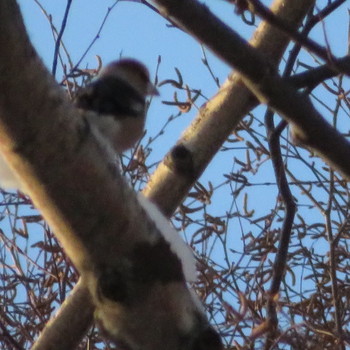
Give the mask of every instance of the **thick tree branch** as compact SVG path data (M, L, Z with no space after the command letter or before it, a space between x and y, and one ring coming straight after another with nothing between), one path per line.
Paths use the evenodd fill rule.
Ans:
M88 289L79 281L74 290L74 294L66 299L55 318L51 319L46 326L44 331L34 345L31 350L61 350L74 349L79 343L82 337L87 331L91 325L94 307Z
M223 85L218 92L200 111L193 122L178 141L177 144L187 149L191 156L192 162L192 174L176 172L169 165L179 161L173 157L174 151L170 152L165 161L160 164L152 176L144 193L154 201L161 204L161 208L166 215L171 216L194 183L244 116L259 103L249 89L245 87L239 74L233 73ZM249 44L257 51L265 55L266 61L276 68L289 41L288 37L283 32L262 21ZM310 0L306 1L300 0L287 3L283 0L276 0L271 7L271 11L282 20L287 21L295 30L314 1ZM217 32L208 33L212 44L218 43L222 51L233 54L237 51L225 38L217 40ZM203 21L202 17L195 15L193 24L194 31L197 27L201 34L209 31L207 20ZM222 23L211 15L208 19L213 28L220 27ZM241 58L244 65L250 60L249 56ZM211 13L204 8L201 15L204 16ZM193 8L197 4L190 2L195 14L197 10ZM167 4L168 2L158 1L157 4ZM183 5L183 1L179 1L179 9ZM244 43L242 39L238 38L236 41ZM185 22L189 17L184 14ZM177 6L175 2L171 5ZM166 10L162 11L167 14Z
M290 82L294 87L301 88L306 87L312 89L323 81L339 75L339 73L336 69L331 67L327 64L311 69L288 78L288 82ZM336 60L337 67L342 67L342 70L350 72L350 56L347 55L343 57Z
M261 102L267 104L291 124L294 140L298 143L313 150L330 165L348 179L350 179L350 165L347 161L350 156L350 145L341 134L325 121L321 115L313 106L308 96L298 93L295 88L290 85L276 73L275 67L253 48L245 43L242 38L212 14L207 7L193 0L155 0L165 14L174 19L180 26L184 28L201 42L208 46L211 50L240 73L245 84Z

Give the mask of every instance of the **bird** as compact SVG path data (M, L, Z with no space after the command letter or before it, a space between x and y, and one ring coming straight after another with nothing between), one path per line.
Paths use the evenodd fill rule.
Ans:
M107 143L108 149L116 153L120 154L124 152L135 145L138 140L143 136L146 116L146 96L159 95L155 86L151 83L148 69L140 62L134 59L128 58L122 59L113 61L102 68L97 77L79 91L73 103L81 112L77 117L85 115L95 137L105 145ZM0 154L0 187L7 189L17 189L24 190L3 157Z
M146 116L146 96L152 96L159 95L155 85L151 83L148 69L140 62L134 59L128 58L124 58L110 63L103 68L95 79L80 91L78 93L75 102L75 106L85 111L90 111L94 112L87 115L87 118L91 125L95 126L103 137L108 140L114 151L119 154L134 146L135 144L143 135Z

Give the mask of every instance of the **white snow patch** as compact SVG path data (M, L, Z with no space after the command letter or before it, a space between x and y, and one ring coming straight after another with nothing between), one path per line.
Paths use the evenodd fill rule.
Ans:
M181 261L184 275L187 282L194 282L197 278L197 274L195 261L193 253L189 246L183 241L179 234L171 225L168 220L160 211L155 204L150 201L142 194L138 192L138 200L141 205L147 213L163 236L164 238L170 245L171 250L176 254Z

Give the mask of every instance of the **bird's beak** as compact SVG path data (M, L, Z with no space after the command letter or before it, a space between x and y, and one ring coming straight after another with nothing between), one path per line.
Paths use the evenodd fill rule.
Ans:
M156 87L151 83L149 83L147 87L147 95L155 96L159 96L159 93Z

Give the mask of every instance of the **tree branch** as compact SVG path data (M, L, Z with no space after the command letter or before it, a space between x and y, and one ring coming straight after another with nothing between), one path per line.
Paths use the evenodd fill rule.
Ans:
M250 91L242 82L241 76L233 72L214 97L202 107L191 125L184 132L177 144L187 149L193 162L191 175L178 172L174 172L174 167L169 167L169 165L177 162L171 151L165 161L160 164L152 176L144 192L148 196L156 203L161 203L161 210L168 216L172 215L194 183L244 116L252 109L258 105L258 101ZM267 57L271 65L277 67L285 49L289 42L289 38L284 33L265 22L262 22L251 39L250 44L254 49ZM287 20L296 29L314 1L312 0L305 1L301 0L286 3L282 0L276 0L271 7L271 11L282 20ZM210 11L204 10L199 18L195 16L194 28L198 27L201 33L208 31L207 20L203 21L203 16ZM220 45L224 52L236 52L224 38ZM210 19L212 28L220 27L222 23L211 15ZM210 41L214 46L217 41L216 33L207 34L211 37ZM248 60L250 56L246 56L242 61ZM159 5L168 2L158 1ZM167 14L166 9L162 13ZM186 21L188 16L185 14Z
M350 156L350 143L336 130L331 126L313 106L308 96L298 93L295 88L277 74L275 67L253 48L245 43L237 34L212 14L207 7L193 0L154 0L162 8L162 12L176 20L179 25L184 28L200 41L206 45L219 57L236 69L241 74L243 81L261 102L267 104L289 122L292 128L292 132L295 142L313 150L331 166L348 179L350 179L350 165L347 161Z
M325 80L329 79L338 75L339 75L339 71L336 69L331 67L327 64L320 66L306 71L295 75L286 80L291 83L294 87L301 88L306 87L312 90L312 89ZM335 62L338 67L342 67L342 70L350 72L350 58L348 55L343 57L336 60Z
M178 143L183 143L190 146L193 155L195 166L198 168L197 177L205 167L240 120L246 113L258 103L247 89L242 84L238 75L234 74L224 85L221 90L206 107L193 124L186 132L183 139ZM194 181L194 178L188 177L179 177L166 166L158 169L151 183L151 196L161 207L166 213L170 216ZM253 46L271 56L271 61L278 62L288 42L288 38L279 31L265 23L261 23L251 43ZM287 19L296 27L305 14L312 1L297 1L287 4L283 1L276 1L272 8L276 15ZM204 135L208 136L208 132L216 138L202 148ZM161 173L165 171L165 177L156 175ZM69 331L76 330L73 324ZM62 318L63 312L54 322ZM69 299L74 302L74 296ZM167 200L163 200L165 195ZM172 192L172 196L168 195Z
M278 325L278 321L276 309L276 298L279 292L280 288L285 272L290 239L296 210L296 205L288 183L280 147L280 135L286 125L284 121L276 128L273 121L273 113L271 110L267 110L265 117L265 123L267 131L270 155L278 187L280 197L284 204L285 208L285 216L283 220L282 228L277 252L273 266L273 275L267 303L268 320L270 328L268 334L265 349L270 349L272 340L276 339Z
M82 337L87 331L91 325L94 307L88 290L85 285L84 286L80 280L74 288L74 294L67 298L61 307L57 315L49 321L41 335L32 348L32 350L61 350L74 349L79 343Z

